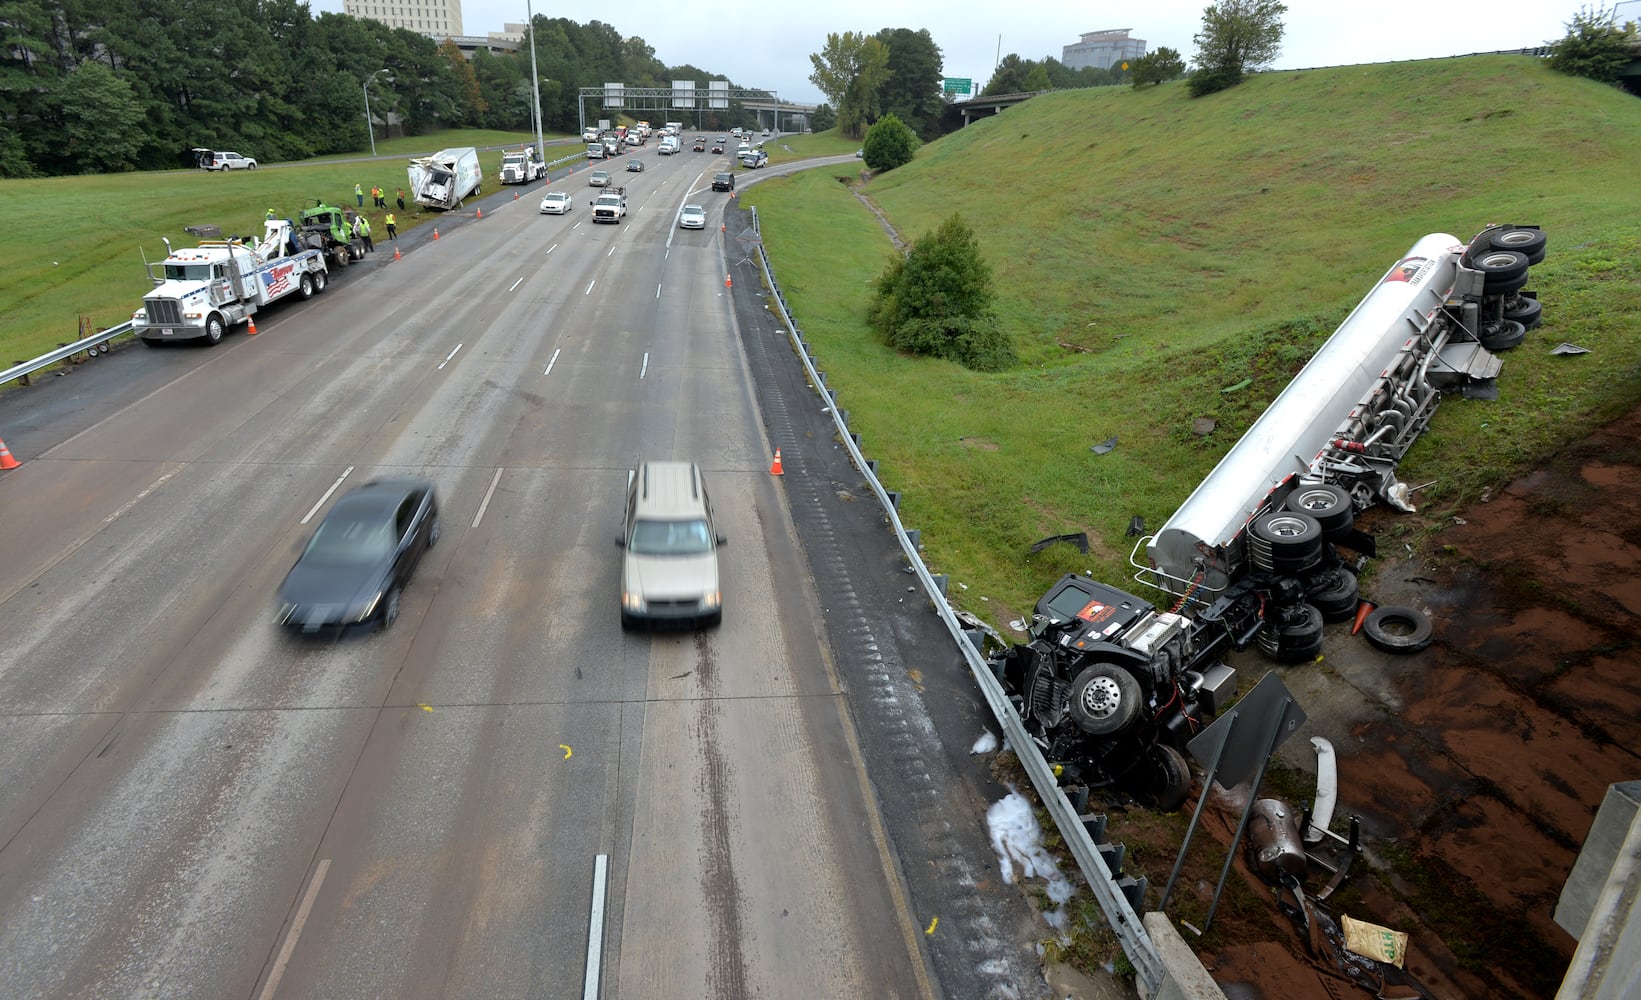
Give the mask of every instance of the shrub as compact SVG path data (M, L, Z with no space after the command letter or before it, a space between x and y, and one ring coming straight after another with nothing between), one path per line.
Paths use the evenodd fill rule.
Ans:
M1014 348L993 309L992 271L981 256L975 234L956 213L917 242L907 255L893 257L875 283L875 294L868 307L868 321L897 349L954 361L975 370L998 371L1015 362Z
M864 164L873 171L887 171L910 162L915 155L919 142L916 133L897 116L891 113L878 120L867 130L862 147Z

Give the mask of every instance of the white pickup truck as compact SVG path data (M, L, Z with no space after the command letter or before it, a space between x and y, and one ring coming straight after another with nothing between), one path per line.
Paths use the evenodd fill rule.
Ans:
M626 197L624 187L608 187L591 203L593 210L593 222L598 223L619 223L626 213Z

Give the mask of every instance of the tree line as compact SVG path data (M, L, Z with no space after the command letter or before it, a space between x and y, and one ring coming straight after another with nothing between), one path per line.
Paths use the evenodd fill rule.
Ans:
M0 177L26 177L194 166L192 147L237 150L265 162L355 151L370 145L364 115L365 86L379 129L390 113L408 136L450 126L528 131L532 123L529 36L519 52L494 55L481 49L468 61L455 45L370 20L325 11L315 16L301 0L7 0L0 4ZM579 127L578 89L621 80L631 87L666 87L675 79L728 79L690 65L665 66L641 37L624 37L608 23L535 17L543 130L564 133Z

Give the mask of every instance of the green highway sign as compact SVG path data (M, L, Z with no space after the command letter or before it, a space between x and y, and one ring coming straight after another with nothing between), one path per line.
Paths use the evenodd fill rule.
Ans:
M944 78L943 89L945 94L968 94L972 92L972 78Z

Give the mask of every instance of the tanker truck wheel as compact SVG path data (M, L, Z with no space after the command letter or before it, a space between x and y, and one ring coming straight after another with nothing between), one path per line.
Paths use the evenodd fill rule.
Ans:
M1547 236L1542 230L1532 229L1514 229L1493 234L1489 239L1489 246L1496 250L1506 250L1518 252L1526 256L1529 264L1537 264L1544 258L1547 244Z
M1526 328L1521 322L1505 319L1496 330L1479 338L1481 346L1489 351L1498 352L1508 350L1520 345L1525 340Z
M1080 730L1091 735L1113 735L1125 729L1138 715L1142 694L1138 681L1122 667L1107 663L1096 663L1084 669L1073 682L1069 713Z
M1520 323L1525 330L1532 330L1542 322L1542 303L1537 299L1517 297L1507 302L1502 316L1504 320Z
M1512 293L1524 287L1527 280L1529 263L1526 255L1514 250L1491 250L1473 257L1471 266L1484 274L1484 295L1504 295Z
M1320 612L1325 623L1340 623L1352 620L1359 604L1359 584L1356 575L1340 567L1318 578L1312 587L1307 589L1306 600Z
M1317 565L1322 559L1323 536L1320 524L1308 514L1285 511L1264 514L1255 520L1250 529L1252 537L1248 550L1255 564L1270 572L1286 574L1300 574Z
M1354 527L1354 510L1350 495L1342 488L1330 484L1302 485L1293 490L1282 505L1289 512L1305 514L1316 520L1325 538L1337 538L1349 533Z

